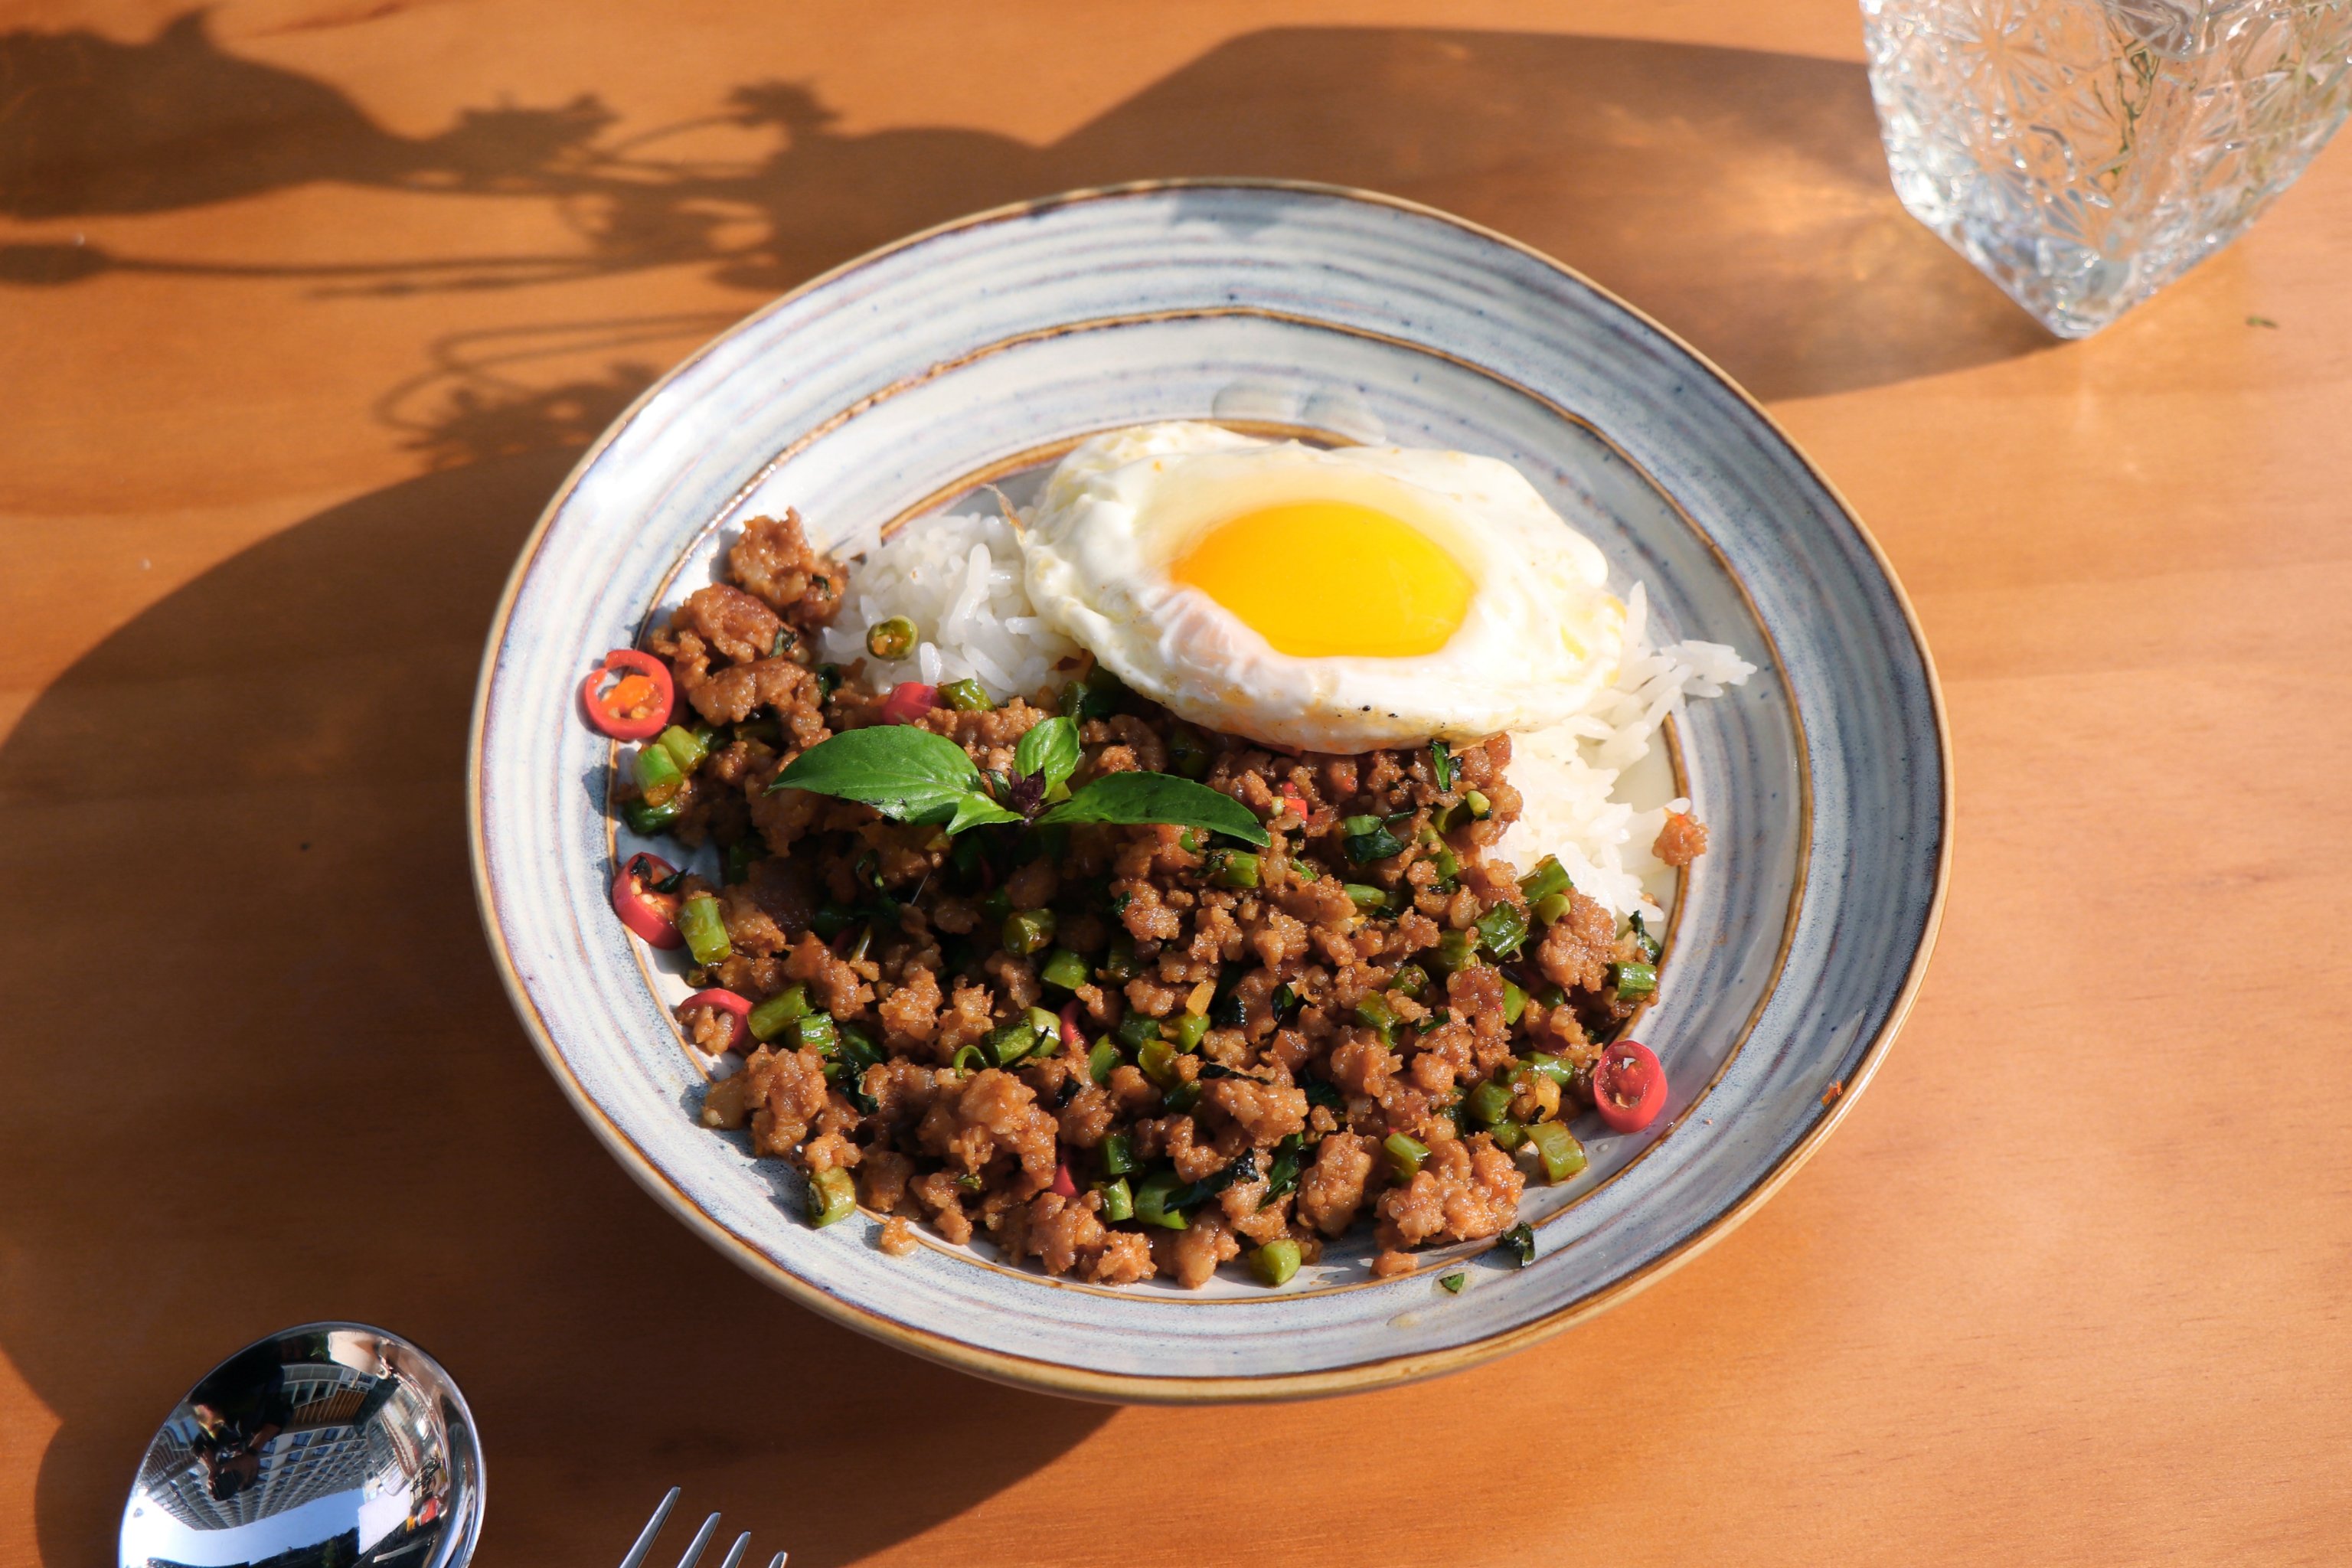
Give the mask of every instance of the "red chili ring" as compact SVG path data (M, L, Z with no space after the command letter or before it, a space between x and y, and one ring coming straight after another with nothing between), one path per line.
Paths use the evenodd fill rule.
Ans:
M1087 1048L1082 1028L1079 1023L1079 1003L1074 999L1065 1005L1059 1015L1060 1038L1066 1047L1081 1050Z
M656 856L643 853L629 855L621 865L612 887L611 900L617 916L632 932L657 949L674 949L683 944L684 937L673 922L677 900L672 896L653 891L645 886L645 880L663 881L675 873L675 868ZM653 871L651 879L640 878L635 871L641 864Z
M1066 1160L1057 1163L1051 1191L1066 1198L1075 1198L1077 1194L1077 1189Z
M609 651L600 668L586 678L582 688L582 699L588 720L600 732L623 741L642 741L659 733L667 725L675 705L675 690L671 672L665 661L632 647ZM609 694L600 695L599 688L606 676L618 668L646 676L657 691L656 706L634 717L614 712L606 704Z
M699 1006L717 1008L730 1015L733 1020L727 1049L741 1054L750 1043L749 1016L752 1007L751 1001L739 994L721 988L711 988L694 993L680 1002L677 1010L681 1016L687 1010Z
M882 722L891 724L911 723L937 706L937 687L912 681L901 683L895 687L880 707L879 715Z
M1631 1040L1610 1044L1593 1067L1591 1079L1596 1109L1608 1127L1619 1132L1636 1132L1648 1127L1664 1108L1669 1086L1664 1066L1648 1047Z

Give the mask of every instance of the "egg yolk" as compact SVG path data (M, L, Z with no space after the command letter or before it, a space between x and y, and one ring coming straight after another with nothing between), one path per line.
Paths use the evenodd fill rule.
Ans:
M1286 655L1307 658L1345 656L1394 658L1429 654L1444 647L1465 617L1475 584L1461 565L1431 537L1387 512L1349 501L1313 500L1276 505L1240 514L1215 525L1171 566L1173 580L1199 588Z

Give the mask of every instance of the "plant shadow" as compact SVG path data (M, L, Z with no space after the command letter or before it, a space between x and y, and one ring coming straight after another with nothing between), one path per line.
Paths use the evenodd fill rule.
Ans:
M552 106L466 110L439 133L408 138L381 127L333 86L222 51L194 13L137 44L78 34L0 34L0 83L16 84L0 153L0 214L43 221L199 205L316 180L429 194L443 202L541 197L572 226L575 248L536 254L462 254L304 267L270 260L185 262L49 239L0 245L0 284L63 286L111 269L306 277L339 292L504 289L689 264L753 297L773 293L881 242L975 209L1074 187L1178 175L1286 177L1368 187L1429 201L1547 249L1664 321L1767 399L1822 395L1960 368L2050 347L2053 341L1898 205L1888 185L1864 69L1853 64L1752 50L1572 36L1370 27L1273 27L1225 42L1049 145L952 127L845 134L814 88L786 81L746 82L695 119L618 134L619 115L592 92ZM703 155L697 139L719 126L733 136L727 157Z

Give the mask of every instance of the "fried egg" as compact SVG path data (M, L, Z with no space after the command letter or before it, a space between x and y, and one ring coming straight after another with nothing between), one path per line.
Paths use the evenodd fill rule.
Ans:
M1256 439L1205 423L1171 423L1125 428L1087 440L1061 461L1021 524L1027 592L1039 615L1132 688L1195 724L1283 746L1338 753L1549 726L1576 717L1616 672L1624 645L1624 606L1605 590L1606 561L1506 461L1458 452L1369 446L1327 449Z

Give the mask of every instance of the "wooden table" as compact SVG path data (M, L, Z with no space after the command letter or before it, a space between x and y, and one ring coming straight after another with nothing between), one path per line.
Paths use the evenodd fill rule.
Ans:
M143 1440L174 1393L227 1348L298 1320L348 1315L399 1326L463 1377L490 1445L489 1563L605 1562L673 1480L798 1563L2328 1563L2352 1555L2352 151L2333 150L2251 237L2095 342L2055 345L1896 207L1885 188L1850 0L1267 0L1110 5L856 0L583 7L570 0L254 0L216 8L21 0L0 16L0 862L7 1079L0 1101L0 1563L100 1561ZM1185 172L1319 177L1424 198L1546 247L1677 328L1768 401L1873 523L1917 601L1948 685L1961 791L1956 878L1937 961L1902 1043L1839 1137L1746 1228L1627 1306L1521 1356L1436 1384L1327 1404L1250 1410L1111 1410L994 1388L914 1361L813 1319L740 1274L638 1193L568 1110L509 1015L476 928L461 832L462 735L486 619L519 540L583 443L665 365L773 292L898 233L1013 196Z

